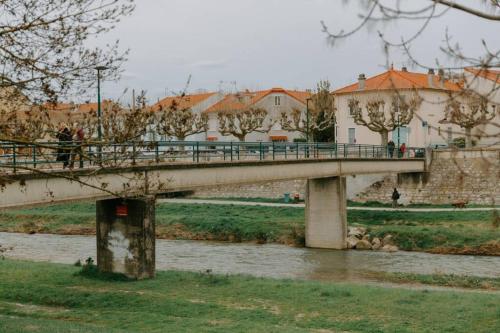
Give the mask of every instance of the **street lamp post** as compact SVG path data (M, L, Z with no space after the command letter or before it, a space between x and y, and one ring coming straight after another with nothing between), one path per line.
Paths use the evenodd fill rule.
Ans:
M309 101L313 100L311 98L307 98L306 101L306 142L309 142L309 132L310 128L309 119Z
M98 103L97 110L97 118L98 126L97 130L98 134L98 162L101 163L102 161L102 148L101 144L102 138L102 124L101 117L102 119L101 97L100 85L101 77L101 71L108 69L108 67L102 66L98 66L94 68L97 70L97 105Z

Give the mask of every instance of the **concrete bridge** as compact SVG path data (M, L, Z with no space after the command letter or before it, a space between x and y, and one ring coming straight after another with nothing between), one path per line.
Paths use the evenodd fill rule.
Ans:
M154 276L155 196L162 193L211 186L299 179L307 179L306 210L306 246L319 248L346 249L347 224L346 195L346 176L361 174L388 173L415 173L426 171L424 158L406 155L401 158L390 158L384 147L353 145L349 147L332 144L288 144L258 143L259 151L249 149L247 144L231 144L230 151L213 143L204 143L211 150L200 150L200 143L196 143L192 149L180 148L165 150L168 159L158 159L159 153L148 159L135 147L132 161L130 156L108 167L88 166L74 171L48 167L48 160L40 161L37 168L23 168L22 164L13 169L12 162L4 162L2 169L8 181L3 184L0 194L0 209L62 201L97 199L97 229L98 265L101 270L124 273L130 277L143 278ZM33 163L30 158L25 164Z

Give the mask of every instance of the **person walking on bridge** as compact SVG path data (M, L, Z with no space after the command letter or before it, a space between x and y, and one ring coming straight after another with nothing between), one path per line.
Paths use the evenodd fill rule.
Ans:
M389 156L389 158L393 158L394 155L395 145L394 141L390 140L387 145L388 152Z
M59 130L56 136L59 141L59 147L57 152L57 156L56 160L62 162L63 162L63 170L69 165L70 159L70 148L67 146L72 144L72 137L71 132L66 124L61 123Z
M406 148L406 144L404 143L403 142L399 148L399 157L402 158L405 156Z
M400 194L395 187L392 194L392 208L397 208L398 206L398 199L400 198Z

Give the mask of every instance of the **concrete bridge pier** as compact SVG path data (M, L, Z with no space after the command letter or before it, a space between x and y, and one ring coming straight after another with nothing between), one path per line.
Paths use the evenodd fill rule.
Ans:
M102 272L122 273L130 278L137 279L153 278L155 274L155 197L150 197L130 199L110 199L97 201L96 215L97 229L96 235L97 239L97 267Z
M328 178L322 178L308 179L306 191L306 219L305 230L306 246L314 248L341 249L345 249L347 236L346 181L346 177L330 177Z

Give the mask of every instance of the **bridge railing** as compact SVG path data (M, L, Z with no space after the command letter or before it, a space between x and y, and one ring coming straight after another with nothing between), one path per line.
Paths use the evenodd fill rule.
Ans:
M101 144L93 142L79 144L74 142L39 142L31 144L27 144L8 142L0 142L0 168L7 168L12 170L36 168L61 168L66 160L68 167L92 167L93 165L116 166L134 165L140 163L145 164L187 162L197 163L215 161L284 160L337 158L389 159L390 158L424 158L425 149L409 147L403 154L397 150L391 151L386 146L360 144L285 142L222 142L200 141L142 141L140 142L114 143Z

